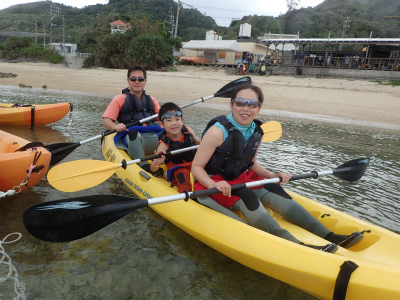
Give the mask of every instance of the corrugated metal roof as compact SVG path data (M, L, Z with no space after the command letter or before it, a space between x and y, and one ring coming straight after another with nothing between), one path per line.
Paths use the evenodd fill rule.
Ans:
M266 44L283 44L288 43L300 45L307 44L316 44L318 43L329 44L383 44L381 45L388 44L400 44L400 38L323 38L321 39L311 38L295 39L282 38L278 39L263 39L262 42Z
M236 40L191 40L182 47L184 49L198 50L207 51L229 51L242 52L242 51L239 45Z

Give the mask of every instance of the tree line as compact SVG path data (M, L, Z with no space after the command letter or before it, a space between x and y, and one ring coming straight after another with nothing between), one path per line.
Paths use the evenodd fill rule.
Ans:
M299 0L287 0L288 11L279 17L250 15L231 22L230 27L219 27L212 18L205 16L195 9L181 9L178 28L178 38L171 38L172 26L164 20L176 9L176 3L172 0L143 0L139 1L123 0L110 0L109 4L88 6L81 9L61 5L62 11L66 18L66 42L78 44L78 52L91 53L91 57L85 62L85 66L100 66L114 68L125 68L134 62L142 64L151 69L171 64L173 60L172 52L174 47L180 48L181 40L204 39L207 30L214 30L225 39L236 39L241 24L248 23L252 25L252 37L259 37L269 32L280 34L300 34L300 38L345 37L369 37L372 32L373 37L400 37L400 5L397 0L330 0L326 0L316 8L299 8ZM45 25L44 19L48 18L51 1L39 2L13 6L0 12L0 30L8 29L12 25L22 30L25 26L30 33L35 20L40 26ZM3 58L15 55L37 55L54 61L58 60L49 49L47 54L42 53L40 46L36 47L31 40L27 47L27 40L11 39L8 44L0 43ZM109 24L118 19L131 24L130 29L124 34L111 34ZM65 38L61 35L60 18L55 17L55 23L53 41L60 42Z

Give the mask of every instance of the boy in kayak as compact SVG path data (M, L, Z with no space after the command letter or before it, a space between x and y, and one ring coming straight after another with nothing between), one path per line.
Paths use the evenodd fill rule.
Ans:
M194 186L195 190L215 188L222 193L197 198L199 202L224 214L243 222L233 211L240 211L245 217L249 225L290 241L326 252L334 253L338 249L337 245L347 248L361 241L363 235L357 231L349 235L340 235L332 232L287 194L280 184L271 183L254 189L244 188L232 191L231 185L260 180L267 178L281 178L283 183L287 183L292 176L282 172L274 173L266 169L256 160L263 133L260 121L256 119L264 100L263 93L259 87L252 85L242 85L233 92L230 105L231 113L227 116L220 116L211 121L204 131L202 140L192 164L192 172L197 181ZM270 206L285 219L330 242L324 246L306 245L280 226L267 211L263 205Z
M102 123L105 128L109 130L115 130L119 133L126 133L126 135L121 134L121 139L116 144L118 148L126 149L129 155L133 159L138 158L153 154L154 149L156 149L158 144L158 140L156 132L161 130L158 125L154 123L154 120L149 120L148 122L140 123L142 119L158 114L160 106L156 99L146 94L144 90L147 79L147 74L145 69L141 66L133 66L127 70L127 80L129 88L123 90L121 94L114 97L103 114L102 119ZM139 163L145 170L149 168L147 161ZM135 127L128 131L127 126L135 126Z
M168 151L172 151L190 147L200 144L200 140L195 134L193 130L189 127L184 125L184 120L182 110L175 103L169 102L161 106L158 117L160 126L165 130L158 135L159 145L156 151L157 154L165 153ZM150 172L157 172L159 169L161 164L165 163L168 171L167 173L168 181L170 181L173 186L177 186L179 192L183 192L184 190L191 191L192 189L190 178L190 172L192 161L196 151L192 150L166 157L164 155L154 160L150 166Z

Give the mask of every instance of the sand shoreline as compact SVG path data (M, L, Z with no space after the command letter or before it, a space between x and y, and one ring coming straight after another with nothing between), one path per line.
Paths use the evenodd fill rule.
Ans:
M265 95L265 103L262 110L263 114L287 118L304 119L341 124L373 127L394 130L400 130L400 87L394 87L364 80L332 79L323 79L283 76L263 76L251 75L253 83L261 87ZM70 69L66 67L44 63L12 63L0 62L0 72L17 74L16 78L0 78L0 85L17 86L21 83L36 88L41 88L45 85L51 90L74 91L107 96L111 98L119 93L126 85L126 70L106 69L102 68L92 69ZM146 90L161 102L172 101L179 103L189 103L201 98L215 94L221 87L240 76L231 74L222 69L213 69L205 67L185 66L178 66L178 72L165 72L149 71ZM213 109L228 109L227 98L214 98L201 106Z

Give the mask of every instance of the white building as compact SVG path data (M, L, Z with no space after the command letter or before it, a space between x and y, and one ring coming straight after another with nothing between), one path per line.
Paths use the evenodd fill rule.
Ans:
M70 56L78 56L79 54L80 53L76 52L77 48L77 44L72 44L68 43L62 44L64 43L51 43L48 45L52 48L53 48L62 54L64 54Z
M109 23L110 27L111 25L111 34L113 34L118 32L125 33L125 31L129 28L130 24L128 23L124 23L124 22L120 20L118 20L116 21Z
M221 36L216 32L212 30L206 32L206 40L222 40L222 36Z

